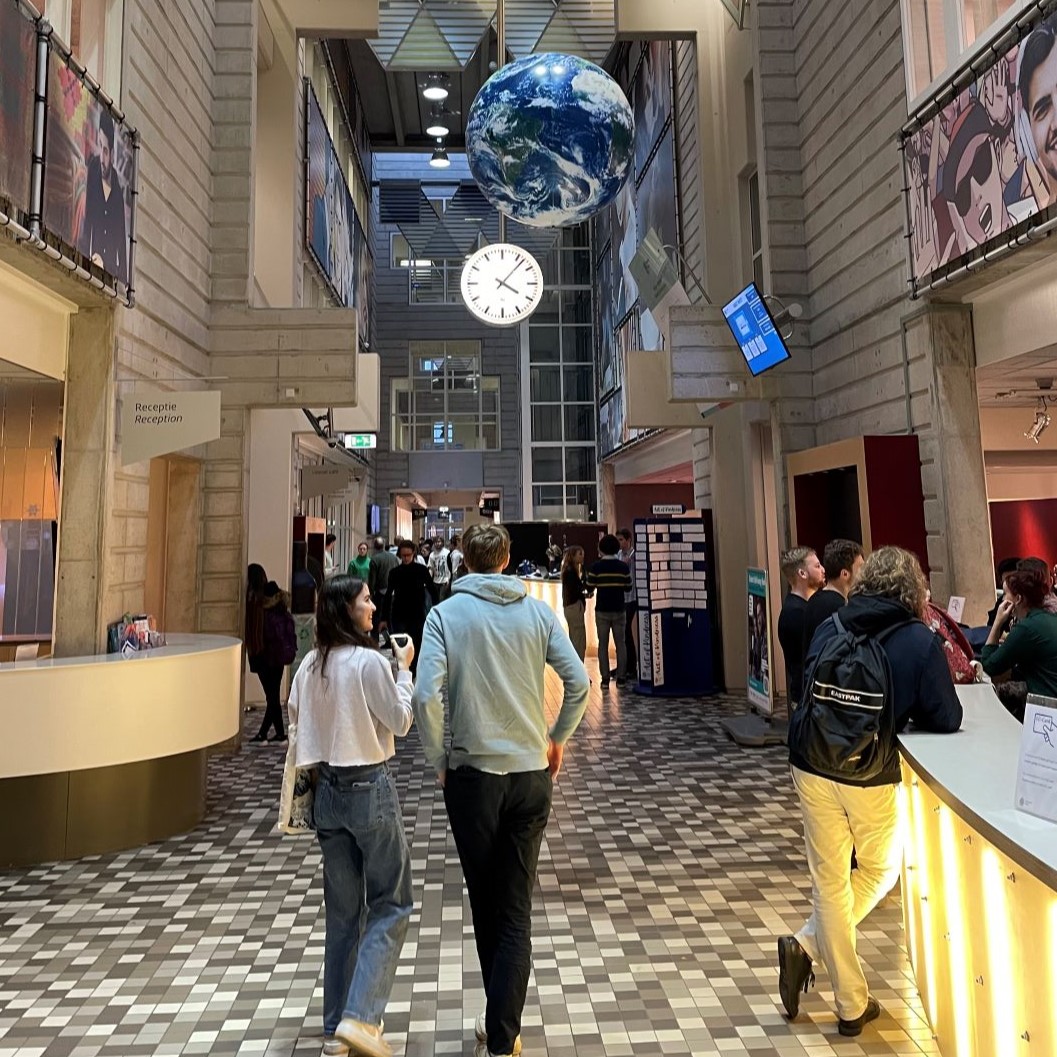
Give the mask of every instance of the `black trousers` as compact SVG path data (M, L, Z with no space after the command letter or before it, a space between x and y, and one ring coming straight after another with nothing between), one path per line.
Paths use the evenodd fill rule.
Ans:
M625 638L627 654L627 678L636 678L638 673L638 652L633 635L633 622L638 620L638 602L633 603L625 603L626 616L625 629Z
M283 717L281 703L281 686L284 669L282 665L274 666L262 666L258 674L266 699L266 708L261 727L258 734L260 738L266 737L269 729L274 726L278 738L285 737Z
M453 836L459 853L471 906L475 937L487 1001L485 1017L489 1053L512 1054L515 1039L520 1033L531 963L531 909L540 847L550 812L553 784L548 770L497 775L466 767L447 771L444 796Z

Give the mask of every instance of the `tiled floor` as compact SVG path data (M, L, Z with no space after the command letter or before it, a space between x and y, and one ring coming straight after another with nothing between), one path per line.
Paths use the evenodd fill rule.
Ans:
M935 1054L901 951L901 915L896 905L877 910L860 931L860 948L886 1015L855 1041L838 1037L823 976L794 1026L784 1020L776 997L775 936L800 924L809 895L797 812L781 750L739 750L720 731L718 719L744 710L736 699L662 700L612 690L603 698L595 682L589 713L565 760L542 858L536 911L534 969L524 1023L525 1057L620 1057L637 1054L803 1057ZM284 1057L319 1053L323 926L320 860L315 841L272 835L283 752L267 745L212 763L208 819L192 834L138 851L0 875L0 1057L73 1057L202 1054ZM412 734L395 762L414 862L417 907L386 1020L389 1038L408 1057L472 1054L472 1025L481 997L459 867L441 804Z

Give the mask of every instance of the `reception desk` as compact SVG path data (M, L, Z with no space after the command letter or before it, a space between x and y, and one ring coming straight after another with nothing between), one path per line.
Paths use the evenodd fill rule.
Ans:
M557 617L561 625L567 632L568 628L562 603L562 590L560 580L529 577L519 577L529 595L545 602ZM586 656L597 656L598 640L594 616L594 596L586 600L585 620L587 636Z
M961 732L944 736L910 733L901 738L903 757L902 803L908 825L903 880L903 902L909 954L922 1000L943 1057L1053 1057L1057 1052L1057 825L1020 812L1013 807L1022 726L1002 708L990 684L957 688L965 713Z
M77 857L135 846L191 829L204 815L207 748L235 737L240 723L241 644L237 639L203 635L169 635L167 646L128 657L117 655L48 659L0 664L0 699L4 716L4 737L0 741L0 794L7 809L0 814L0 865L10 866Z

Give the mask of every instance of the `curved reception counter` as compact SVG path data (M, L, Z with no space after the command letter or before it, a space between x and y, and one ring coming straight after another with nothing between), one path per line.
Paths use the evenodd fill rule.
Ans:
M564 630L569 631L562 603L562 589L560 580L535 577L519 577L531 597L541 600L554 612ZM587 636L586 656L597 656L598 636L594 616L594 596L586 600L585 621Z
M118 850L170 836L194 827L204 816L207 749L237 735L240 721L241 644L237 639L204 635L170 635L166 646L128 657L117 655L64 658L0 664L0 699L5 716L4 738L0 740L0 794L7 809L0 815L0 866L16 866Z
M963 729L955 735L904 734L902 801L908 826L903 879L903 902L908 949L918 988L943 1057L1053 1057L1057 1052L1057 824L1018 811L1014 805L1022 726L1001 706L990 684L957 688L964 710Z

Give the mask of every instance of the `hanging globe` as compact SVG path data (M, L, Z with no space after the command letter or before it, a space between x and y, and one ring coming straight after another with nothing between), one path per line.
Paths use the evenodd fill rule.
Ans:
M497 71L482 87L469 110L466 133L467 155L472 175L486 198L501 212L526 225L543 227L577 225L611 204L631 172L634 148L634 115L620 86L600 67L574 56L549 53L523 57Z

